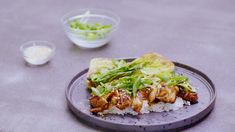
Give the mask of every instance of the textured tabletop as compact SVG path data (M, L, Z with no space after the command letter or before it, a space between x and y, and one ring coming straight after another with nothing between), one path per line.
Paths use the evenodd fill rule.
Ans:
M87 67L91 58L96 57L125 57L138 56L148 52L157 52L171 59L191 66L207 74L215 84L217 92L217 98L215 107L211 114L203 121L196 125L184 130L195 132L202 131L225 132L234 131L235 127L235 80L235 7L234 9L235 1L229 0L166 0L150 0L146 1L126 0L63 0L40 0L36 1L28 0L17 0L13 1L7 0L1 0L0 3L0 105L0 132L62 132L95 131L100 130L92 127L78 119L72 114L67 107L65 96L65 89L72 78L80 71ZM90 50L78 48L70 42L63 31L60 19L66 13L72 10L86 7L99 8L110 10L120 16L121 20L120 28L115 35L109 44L101 48ZM56 45L56 54L53 59L49 64L39 67L30 67L25 63L19 50L20 45L25 42L32 40L46 40L52 42Z

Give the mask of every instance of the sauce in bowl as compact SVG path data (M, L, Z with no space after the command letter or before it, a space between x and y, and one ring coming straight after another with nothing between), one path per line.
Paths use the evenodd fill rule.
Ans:
M21 47L21 50L23 54L23 56L26 62L27 62L33 65L40 65L44 64L49 61L52 57L54 53L55 48L54 47L53 45L48 42L44 41L31 41L33 42L29 42L25 44Z

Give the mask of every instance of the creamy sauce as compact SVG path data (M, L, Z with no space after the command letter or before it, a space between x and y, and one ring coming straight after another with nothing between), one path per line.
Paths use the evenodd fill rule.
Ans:
M53 50L49 47L45 46L32 46L27 48L23 51L24 57L26 60L28 62L34 65L38 65L46 63L48 61L49 61L52 51Z

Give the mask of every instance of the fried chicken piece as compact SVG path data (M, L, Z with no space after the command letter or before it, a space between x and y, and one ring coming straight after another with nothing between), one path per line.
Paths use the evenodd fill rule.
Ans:
M159 87L145 88L138 91L137 96L138 97L133 98L132 106L133 110L139 113L141 109L143 104L143 100L148 100L149 104L150 103L156 100L167 103L174 103L176 99L177 95L179 91L179 89L177 86L169 87L165 86L167 85L162 85Z
M197 103L198 101L198 96L196 92L192 92L187 90L184 90L184 89L180 87L179 90L178 96L187 101L190 101L192 103Z
M135 97L137 98L133 98L132 107L132 108L135 112L140 113L140 111L142 107L143 103L143 99L142 101L139 97Z
M156 99L157 99L162 102L169 103L174 103L176 99L177 95L179 91L179 88L177 86L167 87L169 86L165 86L161 88L159 88L159 89L156 93Z
M143 104L143 100L149 100L149 96L151 92L151 88L146 88L139 90L137 93L137 97L133 98L132 105L133 110L139 113L141 109Z
M120 90L116 90L112 93L114 93L112 97L111 98L110 105L112 105L108 107L110 107L114 105L118 108L122 110L130 106L131 106L132 102L131 98L126 92L126 91L119 89Z
M100 107L96 107L98 108L94 108L90 109L90 112L95 113L102 112L104 110Z
M88 88L95 87L95 85L89 78L86 83L87 83L87 86Z
M143 100L148 100L149 98L149 96L151 92L151 88L146 88L139 90L137 93L137 97L138 97Z
M160 89L156 87L152 87L151 90L151 91L148 98L149 102L150 103L151 103L156 99L156 95L159 91Z
M97 113L103 111L103 110L108 108L108 103L106 99L102 97L96 96L92 96L89 100L92 108L91 109L90 111L94 113Z
M126 92L126 91L119 89L120 90L115 90L106 95L102 97L97 96L93 96L90 98L90 102L91 106L92 107L90 111L94 113L102 112L104 110L111 108L113 106L115 106L121 110L125 109L126 108L131 106L132 102L131 98Z

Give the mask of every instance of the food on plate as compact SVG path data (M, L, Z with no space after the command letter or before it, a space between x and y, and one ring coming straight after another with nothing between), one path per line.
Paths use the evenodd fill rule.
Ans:
M131 62L127 62L124 60L118 60L107 58L95 58L91 60L89 70L87 76L87 85L90 92L91 90L91 96L89 100L91 107L90 112L101 115L110 114L130 114L134 115L148 113L152 111L157 112L176 110L186 105L197 103L198 99L198 95L196 90L189 81L188 77L178 74L174 70L174 63L160 55L156 53L150 53L142 56L136 59Z

